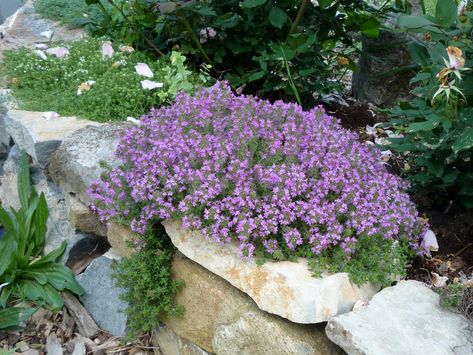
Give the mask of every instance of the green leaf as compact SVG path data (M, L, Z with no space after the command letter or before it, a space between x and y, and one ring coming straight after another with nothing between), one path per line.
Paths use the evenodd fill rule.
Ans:
M85 1L87 5L99 4L100 2L100 0L85 0Z
M67 241L63 241L60 246L46 255L42 257L38 260L31 264L30 263L30 268L37 268L51 262L57 261L58 258L63 254L65 250L67 245Z
M14 233L15 231L15 227L14 223L13 218L4 208L0 206L0 225L2 225L3 226L5 231L10 231L8 232Z
M7 230L0 241L0 280L2 280L2 276L5 271L9 268L12 262L13 254L15 250L15 243L11 233Z
M18 190L20 202L22 208L26 209L28 205L28 201L31 193L31 189L30 172L29 168L28 155L23 150L20 159L20 164L18 179Z
M192 10L194 11L194 12L199 14L200 15L208 17L209 16L215 16L217 15L213 8L207 7L202 7L200 8Z
M456 153L463 150L469 149L473 147L473 128L469 128L465 130L464 130L462 134L453 142L452 146L452 150Z
M3 287L0 292L0 308L5 308L8 302L9 298L11 294L11 287L9 286L5 286L7 287Z
M372 17L368 20L363 22L360 27L360 31L370 38L378 38L379 36L381 23L376 19Z
M241 2L240 5L243 8L252 8L260 6L266 3L267 0L245 0Z
M268 18L270 22L273 26L278 28L281 29L288 20L288 17L286 12L277 6L273 6L270 11L269 14Z
M432 21L425 16L424 16L403 15L399 17L398 24L402 27L404 27L410 29L417 29L429 26L436 26L436 23Z
M429 56L429 54L426 47L422 45L415 42L410 42L407 47L410 55L413 61L417 64L421 66L424 66L428 64ZM429 76L430 78L430 73Z
M48 278L48 283L56 289L61 291L67 289L78 295L83 294L84 290L76 280L74 275L70 269L63 265L58 263L50 263L35 269L42 272Z
M11 307L4 309L0 309L0 329L6 329L16 327L22 322L26 320L34 313L35 309L33 308L27 308Z
M49 212L47 204L44 194L45 193L41 193L34 215L33 219L34 229L34 240L36 251L35 255L37 255L42 251L45 241L46 229Z
M435 14L435 19L437 23L445 27L450 27L454 23L457 18L457 6L454 0L439 0L436 7Z
M322 8L320 9L324 9L330 6L334 3L334 0L319 0L318 2L320 7Z
M409 132L428 131L432 130L438 126L439 122L437 121L426 121L422 122L418 122L410 124L405 131Z
M260 79L263 78L266 73L266 71L259 71L250 75L248 79L249 82L255 81Z
M456 180L459 174L458 170L454 170L454 171L443 176L442 179L447 186L451 186Z

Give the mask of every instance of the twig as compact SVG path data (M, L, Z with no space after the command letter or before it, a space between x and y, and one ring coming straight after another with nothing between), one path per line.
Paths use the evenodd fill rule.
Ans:
M457 256L465 250L472 245L473 245L473 243L470 243L468 244L459 251L458 252L453 255L456 256Z

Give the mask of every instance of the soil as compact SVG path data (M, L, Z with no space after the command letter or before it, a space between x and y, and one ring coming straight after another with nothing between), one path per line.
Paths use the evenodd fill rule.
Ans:
M436 273L441 276L447 276L452 283L455 278L465 278L473 277L473 210L467 210L452 203L446 206L438 203L433 191L423 190L411 196L412 200L415 202L422 217L428 219L430 227L437 237L439 248L439 252L432 252L432 257L417 257L407 269L407 278L432 284L432 273ZM357 102L352 98L344 98L350 105L325 105L326 112L340 119L343 127L359 132L361 141L373 140L365 133L366 125L372 126L377 123L387 121L387 116L374 110L368 105ZM390 159L387 167L392 173L400 175L405 162L399 157L395 156Z

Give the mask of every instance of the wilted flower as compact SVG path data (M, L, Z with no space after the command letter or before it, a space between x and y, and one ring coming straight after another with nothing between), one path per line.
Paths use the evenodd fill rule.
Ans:
M110 41L104 41L102 45L102 55L105 59L105 57L111 58L114 54L115 52Z
M160 88L163 87L163 83L158 83L153 81L147 80L143 80L145 81L141 81L141 85L143 89L151 90L156 88Z
M90 80L83 83L82 83L78 86L77 95L78 96L83 95L81 94L85 91L89 91L90 90L92 85L96 83L96 81L92 80Z
M153 73L149 67L146 63L137 63L139 64L135 65L135 70L138 75L144 76L150 78L154 77Z
M459 69L463 68L465 63L465 59L463 58L461 49L457 47L453 46L448 46L447 51L449 59L450 68L455 69Z
M212 39L216 36L217 32L212 28L211 27L207 27L202 29L201 29L199 33L200 39L200 43L204 43L208 41L206 40Z
M131 53L135 51L133 47L131 46L125 45L121 45L120 48L120 50L127 53Z

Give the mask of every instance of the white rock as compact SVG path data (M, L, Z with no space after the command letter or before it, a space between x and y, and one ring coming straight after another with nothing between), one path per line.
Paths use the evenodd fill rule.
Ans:
M43 118L47 120L56 119L54 118L59 118L60 116L57 112L51 111L47 112L44 112L43 114Z
M49 41L50 41L54 33L54 31L52 30L46 30L48 31L44 31L39 34L44 37Z
M473 354L473 335L471 325L462 315L443 309L439 303L439 295L418 281L401 281L396 286L386 288L372 298L368 306L356 310L350 313L338 316L329 321L326 327L326 331L328 338L341 347L349 354L378 355L396 355L405 354L420 355Z
M231 244L223 246L205 239L200 232L187 230L182 227L181 223L173 221L165 221L163 224L173 243L181 253L227 281L250 296L257 304L260 309L288 319L294 322L307 324L327 321L336 315L351 311L355 303L360 300L368 300L378 291L379 287L372 284L365 284L360 288L353 284L346 273L326 274L321 278L315 278L309 270L306 260L301 259L298 263L288 261L276 262L267 262L261 266L257 266L255 260L243 261L238 255L238 246Z
M49 161L51 153L60 145L61 141L74 131L89 125L101 125L98 123L79 119L72 117L61 117L61 119L45 120L42 112L34 112L15 110L9 110L4 118L6 129L8 133L13 139L20 149L24 149L32 158L34 163L45 167Z
M49 355L62 355L63 353L60 341L59 340L55 334L51 334L53 335L47 337L46 342L46 353Z

